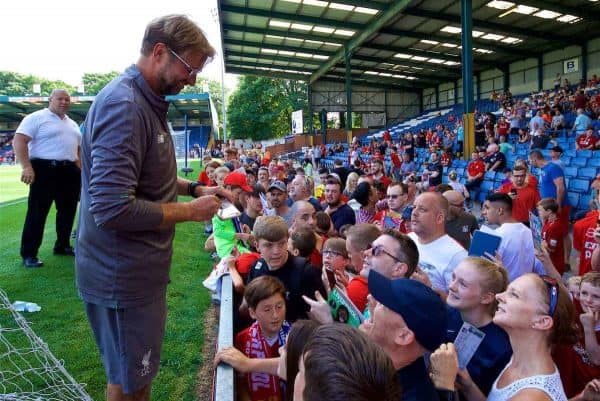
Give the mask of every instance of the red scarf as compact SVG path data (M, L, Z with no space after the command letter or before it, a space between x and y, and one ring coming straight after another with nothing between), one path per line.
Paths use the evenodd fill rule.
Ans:
M252 372L247 374L247 380L249 393L253 401L282 401L285 387L285 383L276 376L263 373L258 373ZM258 323L254 322L250 327L248 331L248 336L244 346L244 354L250 358L268 358L275 357L278 355L272 355L271 348L263 335ZM278 334L278 339L277 348L284 345L290 328L289 324L285 320Z

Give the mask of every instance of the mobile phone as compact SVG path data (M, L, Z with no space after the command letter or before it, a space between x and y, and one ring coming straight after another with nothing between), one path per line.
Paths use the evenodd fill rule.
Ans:
M327 268L325 268L326 273L329 284L329 286L332 290L334 288L336 284L336 280L334 271Z

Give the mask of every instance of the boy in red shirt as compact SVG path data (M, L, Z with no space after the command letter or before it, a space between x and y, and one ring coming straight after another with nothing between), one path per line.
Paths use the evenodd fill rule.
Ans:
M600 330L599 326L600 308L600 272L590 272L582 277L580 287L580 301L583 312L576 318L577 334L577 340L575 344L558 344L553 352L553 358L558 368L567 398L573 397L580 393L589 381L600 377Z
M573 248L579 252L579 275L583 275L592 270L591 263L593 250L598 246L594 235L598 226L598 219L600 215L597 210L589 212L584 218L577 221L573 226Z
M279 356L279 348L285 344L290 327L285 318L286 311L285 296L286 290L283 284L277 278L270 276L261 276L252 280L245 289L244 296L250 315L255 321L251 326L237 334L235 340L235 347L250 358L274 358ZM240 399L256 401L283 401L284 385L278 377L264 373L251 372L238 375L237 389Z
M564 243L563 228L557 216L558 210L558 204L554 198L545 198L538 202L537 207L538 213L542 221L543 225L541 233L541 237L544 245L550 255L550 258L557 271L562 275L564 272Z

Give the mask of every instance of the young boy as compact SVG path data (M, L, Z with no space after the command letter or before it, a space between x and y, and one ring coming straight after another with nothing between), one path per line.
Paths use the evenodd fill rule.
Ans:
M288 250L292 255L307 258L314 266L320 267L322 263L320 256L320 254L316 248L317 240L314 232L308 228L298 228L290 236L288 242ZM314 256L315 252L319 256L318 258Z
M577 320L578 325L577 329L578 334L576 343L571 345L559 344L553 352L554 360L559 370L564 388L567 397L573 397L581 392L588 382L600 376L600 272L588 272L581 278L580 295L580 300L582 311Z
M286 309L285 295L286 290L282 282L273 276L261 276L251 281L245 289L244 296L250 315L255 321L251 326L236 335L235 347L250 358L273 358L279 356L279 348L285 344L290 327L285 319ZM240 374L237 386L239 400L265 401L283 401L283 384L277 376L251 372L246 374Z
M557 271L562 275L564 272L565 265L564 260L564 240L563 229L557 215L558 213L558 204L554 198L544 198L538 202L537 207L539 215L543 225L541 235L542 241L549 253L552 262Z

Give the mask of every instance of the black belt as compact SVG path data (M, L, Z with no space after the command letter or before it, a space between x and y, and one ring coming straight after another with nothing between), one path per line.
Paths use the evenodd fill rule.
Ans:
M75 164L75 162L68 160L61 160L41 159L31 159L31 162L34 162L52 167L58 167L71 166Z

